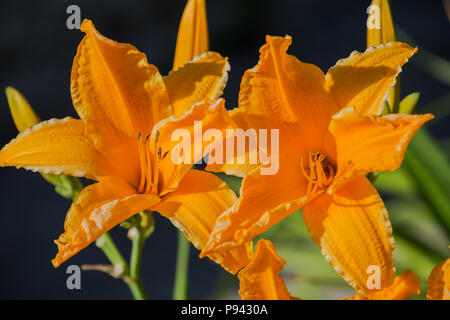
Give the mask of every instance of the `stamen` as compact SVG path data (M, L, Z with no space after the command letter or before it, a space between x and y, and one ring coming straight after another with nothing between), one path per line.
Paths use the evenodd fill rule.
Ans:
M139 153L141 170L140 179L140 183L138 189L138 190L141 194L144 190L145 185L146 181L147 167L147 162L145 158L144 147L145 149L145 144L143 143L141 134L138 135L139 149Z
M159 166L159 162L166 157L169 152L170 151L166 151L163 155L163 151L161 147L158 147L159 131L156 131L156 135L148 134L144 140L141 134L138 135L139 150L139 154L141 167L141 172L140 181L138 189L138 192L148 194L158 194Z
M147 184L145 189L145 193L148 194L152 189L153 184L152 181L152 170L153 172L154 168L149 169L151 170L147 170L146 174ZM152 157L150 152L149 145L147 144L149 135L148 137L147 135L145 152L146 156L148 165L150 167Z
M169 151L170 150L167 150L162 157L161 160L166 159L164 158L168 155Z
M308 198L314 197L318 194L318 190L331 184L334 178L335 171L332 165L328 161L328 157L324 154L320 152L312 151L308 154L309 167L305 166L305 162L303 156L301 159L301 170L304 176L308 181L306 193Z

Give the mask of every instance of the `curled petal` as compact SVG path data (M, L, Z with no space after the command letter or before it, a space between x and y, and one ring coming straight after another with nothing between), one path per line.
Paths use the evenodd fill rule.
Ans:
M411 270L407 270L395 278L395 279L392 285L368 296L365 296L359 293L347 300L408 300L411 296L420 294L420 283L418 278Z
M329 129L335 138L338 158L338 170L337 177L331 189L335 189L353 177L364 175L370 172L380 172L388 170L393 171L399 168L404 156L407 147L414 134L425 123L434 117L431 114L419 115L391 114L383 117L370 115L364 116L357 112L353 106L342 110L332 118Z
M111 174L113 169L109 161L97 151L88 136L86 128L82 121L68 117L62 120L54 119L42 122L31 128L27 129L21 133L0 151L0 166L14 166L50 174L62 174L98 180L100 178Z
M142 194L135 194L135 190L128 184L120 179L107 177L96 183L85 188L77 197L74 201L66 217L64 225L65 232L55 241L58 247L59 252L52 261L53 265L57 267L65 261L89 245L104 233L133 215L149 208L161 200L154 195Z
M239 272L238 276L240 283L240 288L239 293L243 301L244 300L290 300L291 298L283 279L278 275L281 271L286 261L279 257L272 242L268 240L260 239L256 246L256 251L249 264Z
M225 87L228 77L228 73L230 67L226 59L219 54L214 52L206 52L186 64L175 71L170 72L168 76L164 77L164 81L168 91L170 100L173 107L175 117L180 117L197 102L208 101L214 102L221 96Z
M177 39L173 70L176 70L195 57L209 50L209 41L206 8L205 0L189 0L185 8L180 22Z
M348 58L339 60L334 67L330 68L326 76L326 88L335 99L340 108L353 106L362 114L381 114L384 108L384 102L389 89L395 84L395 79L401 68L417 50L404 43L396 42L392 42L387 44L368 48L365 52L361 53L354 51Z
M364 176L346 184L332 195L325 193L319 196L303 207L303 215L311 237L321 249L323 255L342 277L360 293L366 296L383 288L389 287L393 284L395 270L392 258L392 254L394 247L394 240L392 236L392 228L383 202L373 185Z
M447 259L439 263L432 271L428 279L428 287L426 300L450 300L450 258Z
M191 170L184 177L177 190L164 196L162 202L151 209L157 211L170 220L186 237L197 249L202 250L205 246L210 236L218 216L232 205L236 199L234 192L228 188L226 184L213 174L197 170ZM233 274L243 267L248 264L252 251L251 242L247 242L241 246L229 251L221 253L215 253L207 256L212 260L218 263L225 269Z

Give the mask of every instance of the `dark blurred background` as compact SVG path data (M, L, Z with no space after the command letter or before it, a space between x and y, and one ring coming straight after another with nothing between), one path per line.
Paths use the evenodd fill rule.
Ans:
M131 43L147 54L149 62L157 66L162 74L168 74L172 64L179 21L185 4L185 0L69 1L17 1L0 1L0 87L13 86L23 93L43 119L76 116L70 100L69 83L72 60L83 34L78 30L67 30L66 25L66 8L73 3L81 8L82 18L90 18L104 35L118 41ZM53 268L50 262L58 250L52 241L62 233L64 218L70 203L55 193L52 187L37 174L13 168L1 168L0 176L0 298L51 299L127 299L131 296L125 284L102 273L87 270L82 273L82 289L69 291L66 287L66 269L69 264L106 263L106 258L93 244L57 269ZM208 0L207 4L211 49L229 57L231 72L224 96L229 107L236 106L240 80L245 70L257 64L259 47L263 44L265 35L291 35L294 43L289 52L304 61L316 64L325 71L340 58L347 57L352 50L365 50L367 0L326 1L312 0L230 0L224 1ZM446 58L450 57L449 22L442 2L438 0L422 1L392 0L392 7L395 23L417 42L420 51ZM176 230L166 219L156 216L156 231L148 240L143 261L143 278L152 299L171 299L172 293L177 238ZM449 81L429 73L414 59L403 68L402 77L403 94L421 91L419 112L424 112L428 103L449 95ZM189 297L196 299L212 298L222 283L216 281L222 270L211 261L197 259L198 251L191 249ZM4 145L18 133L11 119L5 95L0 94L0 144ZM448 146L448 117L429 126L433 135ZM128 256L131 247L123 229L117 228L111 233L124 254Z

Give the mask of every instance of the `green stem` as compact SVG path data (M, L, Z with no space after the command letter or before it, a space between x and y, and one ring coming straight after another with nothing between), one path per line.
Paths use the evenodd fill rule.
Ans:
M123 271L122 277L125 279L125 282L128 286L135 300L143 300L148 298L140 276L140 267L143 244L137 244L135 239L132 240L133 245L132 254L132 258L130 264L131 268L129 268L127 263L116 246L112 238L108 233L104 233L97 241L97 245L104 253L114 268L121 267ZM139 259L133 258L133 256L139 256ZM141 239L140 235L135 238ZM143 243L142 239L138 241Z
M122 265L124 272L128 273L128 267L127 263L119 251L110 235L107 232L100 236L96 242L97 245L104 253L113 266Z
M130 280L129 285L131 292L132 290L133 295L136 300L147 300L148 296L142 281L141 271L143 248L145 244L146 239L139 228L134 227L135 235L134 233L131 240L132 242L132 248L130 260Z
M177 257L175 278L175 282L173 296L175 300L187 300L188 275L189 257L190 247L190 243L181 232L178 232L178 246Z

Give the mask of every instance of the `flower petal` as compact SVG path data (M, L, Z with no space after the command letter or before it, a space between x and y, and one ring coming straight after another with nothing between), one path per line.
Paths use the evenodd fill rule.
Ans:
M326 132L331 116L339 110L333 99L324 89L325 78L323 72L314 65L301 62L295 57L286 53L293 40L289 37L278 37L266 36L266 43L260 50L260 61L254 68L246 71L242 79L239 97L239 108L245 113L252 116L262 116L265 121L265 128L279 128L281 132L284 128L279 122L297 122L299 126L299 134L302 138L302 144L307 151L312 150L323 149L323 137Z
M327 89L334 97L340 108L353 106L362 114L381 114L384 108L384 101L389 88L395 84L395 79L401 68L417 50L404 43L396 42L392 42L387 44L368 48L365 52L361 53L354 51L348 58L339 60L336 65L330 68L326 76L326 85Z
M172 112L166 88L157 68L153 65L148 64L146 57L132 45L115 42L101 35L89 20L84 20L81 28L86 34L80 44L72 67L71 84L71 93L74 106L81 119L85 120L87 124L97 148L114 163L116 167L128 177L129 181L137 185L139 181L139 158L137 138L139 134L145 136L151 132L153 125L162 119L170 116Z
M428 287L426 300L450 300L450 258L448 258L438 264L432 271L428 279Z
M394 266L392 258L392 252L394 248L394 243L391 226L384 203L373 186L364 176L346 184L332 195L324 193L307 204L303 209L303 215L311 237L321 249L324 256L327 260L345 280L359 292L367 296L373 291L367 287L370 277L374 271L379 271L380 288L390 287L394 279Z
M335 145L326 143L327 128L332 115L337 112L338 108L334 100L324 89L325 78L323 72L316 66L299 61L296 57L286 54L292 41L290 37L278 37L266 36L266 43L260 50L260 61L254 68L246 71L242 79L239 97L239 107L231 111L230 115L238 127L244 130L251 129L279 130L280 142L280 149L289 148L289 155L294 153L299 156L296 166L298 167L302 156L307 157L309 151L313 150L325 152L331 159L335 157ZM222 172L243 176L255 168L247 162L242 165L237 164L236 159L227 159L224 164L208 165L207 170ZM248 161L250 150L247 150L246 158Z
M353 107L342 109L342 110L332 118L329 129L335 138L337 151L338 170L335 182L330 190L337 188L350 179L354 177L364 175L370 172L394 171L401 165L406 149L415 132L426 122L433 118L432 114L418 115L392 114L383 117L370 115L364 116L357 112Z
M183 177L196 162L201 160L207 144L203 142L203 133L209 129L214 129L218 130L222 133L228 128L232 128L233 124L226 111L223 98L214 103L208 102L202 102L194 105L181 118L176 118L172 116L159 122L154 128L152 136L158 136L158 143L161 147L161 159L157 160L160 172L159 183L160 196L164 195L175 190ZM177 145L183 144L179 140L186 138L187 149L187 154L181 155L182 151L177 149ZM186 136L176 137L178 133L186 134ZM182 162L178 163L179 159Z
M206 8L205 0L189 0L184 10L180 23L177 40L174 63L173 69L176 70L195 57L209 50L209 41L207 21Z
M235 204L218 218L216 225L207 246L201 254L204 255L216 251L228 250L233 247L241 244L252 239L300 208L306 200L306 190L307 184L305 180L302 176L298 165L287 163L288 157L281 165L278 173L274 175L260 175L260 168L256 168L244 178L241 186L240 197Z
M164 77L164 81L168 91L170 100L174 110L174 116L179 117L183 115L185 111L189 110L195 102L208 101L215 102L222 94L226 84L230 67L226 59L219 54L214 52L206 52L186 64L175 71L171 71L168 76Z
M186 237L197 249L202 250L205 246L209 238L218 216L232 205L236 199L234 192L228 188L226 184L213 174L197 170L191 170L186 174L177 190L164 196L162 202L151 209L157 211L170 220ZM243 267L248 264L251 253L251 241L237 248L226 252L208 255L208 257L219 264L225 269L233 274Z
M27 129L21 133L0 151L0 166L14 166L49 174L64 174L98 180L101 177L109 175L113 172L112 166L108 160L97 152L87 135L86 128L82 121L68 117L62 120L54 119L42 122L31 128Z
M359 293L351 298L344 300L408 300L411 296L420 294L420 283L418 278L411 270L407 270L395 278L392 286L383 289L375 293L368 296L367 297Z
M259 154L260 150L258 148L251 150L249 144L246 144L242 161L238 163L238 158L237 145L235 136L229 136L224 139L222 143L226 148L227 143L234 144L235 152L232 157L225 154L221 160L214 163L209 161L206 167L206 171L219 172L223 172L229 175L234 175L242 178L256 168L261 165L261 160ZM261 137L256 130L259 129L265 129L265 119L260 116L252 116L248 115L239 108L236 108L228 112L229 116L235 124L237 128L244 130L244 134L248 129L255 130L257 142L261 148ZM270 131L267 131L266 150L267 155L272 155L271 148L271 135ZM250 159L255 159L258 161L253 161Z
M150 208L161 200L154 195L144 194L135 194L135 190L127 183L119 179L109 177L85 188L77 197L74 201L66 217L64 225L65 232L54 242L58 245L59 252L52 261L53 265L57 267L71 257L86 247L94 241L100 236L131 216L146 209Z
M239 294L243 300L290 300L291 298L283 279L278 275L281 271L286 261L279 257L272 242L268 240L260 239L256 246L256 251L249 264L239 272L238 277L240 281L240 287Z

